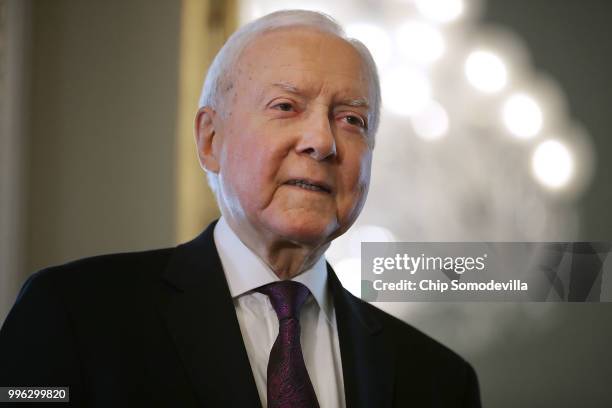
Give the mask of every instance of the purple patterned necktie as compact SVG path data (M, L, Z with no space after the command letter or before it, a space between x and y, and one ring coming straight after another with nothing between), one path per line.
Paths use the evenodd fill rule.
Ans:
M279 320L279 332L271 350L267 370L267 392L268 408L318 408L319 404L305 365L300 342L300 332L299 313L302 306L310 293L307 287L298 282L286 280L269 284L255 290L268 296Z

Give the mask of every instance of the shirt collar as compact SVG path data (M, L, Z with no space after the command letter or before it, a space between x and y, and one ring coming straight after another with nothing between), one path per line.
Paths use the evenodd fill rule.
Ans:
M278 277L267 264L245 245L231 228L222 216L217 223L214 230L214 239L229 287L232 298L236 298L254 289L269 283L280 281ZM319 306L324 312L329 322L332 322L333 304L327 286L327 270L325 257L321 256L312 267L291 279L305 285L309 289Z

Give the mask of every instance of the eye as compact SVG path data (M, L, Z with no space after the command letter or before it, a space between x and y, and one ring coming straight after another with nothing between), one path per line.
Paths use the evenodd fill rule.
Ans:
M345 117L344 115L344 119L348 124L359 127L366 129L366 124L364 120L360 117L355 115L346 115Z
M288 102L282 102L272 106L272 108L283 111L288 112L293 110L294 109L292 104Z

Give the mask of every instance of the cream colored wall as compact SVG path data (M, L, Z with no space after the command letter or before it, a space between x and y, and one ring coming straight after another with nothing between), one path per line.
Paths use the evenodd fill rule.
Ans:
M21 283L21 276L16 272L23 270L24 252L24 226L25 214L23 210L26 186L24 182L25 174L25 137L27 126L25 111L27 82L27 75L25 68L27 64L27 56L23 45L28 43L29 23L29 2L24 0L0 0L0 322L2 322L12 303L15 295Z
M193 119L196 114L204 73L225 40L236 29L237 15L236 0L227 0L223 1L184 0L181 16L181 38L177 132L177 153L176 194L177 199L176 212L176 233L179 241L184 241L198 233L202 227L218 216L218 210L212 194L205 181L205 176L197 160L193 136Z
M10 66L23 77L24 86L11 87L13 108L20 99L26 102L21 114L7 113L12 122L10 127L3 122L2 146L12 173L2 176L2 228L5 245L0 248L3 259L0 274L0 323L14 301L18 289L30 274L44 267L98 254L170 246L191 238L217 216L218 211L197 161L193 139L193 117L206 67L236 24L235 0L129 0L0 0L20 7L13 27L27 31L19 41L8 41L24 60L2 58L3 67ZM6 132L4 128L22 130Z
M32 188L28 234L29 270L89 254L165 246L191 238L218 213L197 163L192 136L192 123L205 68L232 29L235 12L231 2L188 0L181 2L155 1L106 2L74 1L34 2L33 81L32 107L33 121L30 181Z
M174 244L174 215L175 135L180 3L171 1L129 0L125 1L40 0L33 2L32 83L30 120L29 182L26 274L45 266L100 253L134 250Z

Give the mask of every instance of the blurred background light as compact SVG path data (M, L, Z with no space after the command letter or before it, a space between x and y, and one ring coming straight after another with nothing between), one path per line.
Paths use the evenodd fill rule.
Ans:
M522 93L517 93L510 96L503 105L502 112L503 123L510 132L510 133L519 138L531 138L538 134L542 128L543 122L543 116L542 111L538 103L529 95Z
M354 23L347 26L345 31L349 37L357 39L364 43L370 51L375 61L379 68L387 65L391 58L392 54L392 43L387 31L376 25L367 23Z
M490 93L494 93L503 89L507 83L507 70L506 66L500 57L489 51L478 50L470 53L465 62L465 73L468 80L475 88L483 92Z
M464 4L462 0L416 0L415 4L420 13L424 16L434 21L442 23L447 23L458 19L462 14L464 10Z
M431 63L439 59L443 54L445 50L445 41L440 31L436 28L428 24L416 21L412 21L402 24L397 31L396 38L399 54L412 61L425 64Z
M421 71L409 66L403 66L394 69L382 76L382 87L383 107L393 113L402 116L408 116L416 114L422 111L430 103L431 97L431 86L428 77Z
M391 231L381 226L365 224L356 226L349 231L349 249L351 256L360 257L361 253L361 242L392 242L397 241Z
M342 285L354 295L360 298L361 294L361 262L359 257L351 257L342 259L338 262L333 263L333 267L339 280L341 281Z
M549 140L539 144L535 150L532 159L532 168L537 180L542 184L547 187L555 189L563 187L569 182L573 174L574 168L574 162L571 154L568 148L563 144L556 140Z
M411 124L416 134L424 140L437 140L443 137L448 133L449 127L449 120L448 115L443 106L434 100L433 99L425 109L411 117Z
M286 0L281 3L275 0L241 0L240 5L239 16L241 23L245 23L275 11L291 9L311 10L325 13L329 15L337 15L335 8L336 2L323 1L317 0L303 1L305 0Z

